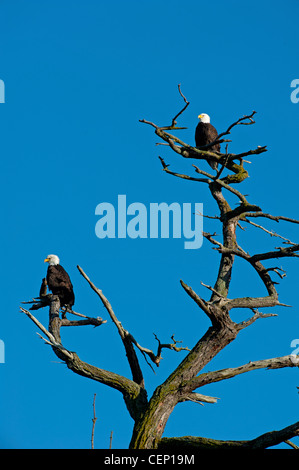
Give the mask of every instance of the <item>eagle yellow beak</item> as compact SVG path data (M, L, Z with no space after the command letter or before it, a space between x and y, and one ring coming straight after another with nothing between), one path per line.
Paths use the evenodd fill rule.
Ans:
M43 261L46 262L50 261L49 260L49 258L47 258Z
M202 118L202 114L201 114L197 116L199 117L197 118Z

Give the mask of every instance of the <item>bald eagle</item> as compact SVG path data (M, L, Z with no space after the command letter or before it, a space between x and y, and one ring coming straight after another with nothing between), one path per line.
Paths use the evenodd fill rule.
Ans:
M195 137L196 147L202 147L216 140L218 133L214 126L210 122L210 116L204 113L197 116L200 120L196 128ZM216 144L206 150L210 150L212 152L220 152L220 144ZM218 167L218 162L208 160L209 165L216 171Z
M70 310L74 304L75 298L73 290L73 286L71 282L70 278L68 274L60 264L59 256L51 254L47 256L47 257L44 261L49 263L46 279L49 288L53 294L59 297L61 307L65 307Z

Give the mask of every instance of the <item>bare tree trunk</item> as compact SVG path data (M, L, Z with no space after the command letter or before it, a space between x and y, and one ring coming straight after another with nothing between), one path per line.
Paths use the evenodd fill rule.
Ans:
M228 344L236 338L237 330L229 320L230 325L225 325L218 327L211 327L182 362L178 367L164 383L156 389L149 403L146 411L140 420L136 422L130 446L132 448L144 448L146 449L157 448L164 431L165 426L169 417L177 403L188 400L193 389L190 385L190 380L194 378L202 368Z

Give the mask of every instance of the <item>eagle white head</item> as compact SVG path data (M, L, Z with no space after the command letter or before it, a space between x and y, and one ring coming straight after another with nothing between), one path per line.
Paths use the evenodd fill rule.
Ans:
M198 116L198 117L200 120L200 122L205 123L210 123L210 116L207 114L203 113Z
M53 254L49 254L51 255L47 255L46 260L45 258L44 262L48 262L50 266L51 265L58 265L60 262L60 260L58 256Z

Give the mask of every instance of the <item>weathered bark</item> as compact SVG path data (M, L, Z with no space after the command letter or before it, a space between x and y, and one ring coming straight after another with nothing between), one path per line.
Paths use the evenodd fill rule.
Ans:
M266 449L299 435L299 422L297 422L281 430L268 432L252 440L229 441L218 440L201 437L187 436L175 438L162 438L158 446L159 450L161 450L169 452L174 451L179 448L181 452L199 449L204 450L214 450L218 449L222 450L239 449L250 449L254 450L261 449Z
M206 333L187 356L163 384L156 389L152 397L144 414L139 421L136 422L134 429L130 447L144 449L157 448L164 431L165 426L169 417L177 403L181 401L181 397L188 392L192 391L194 388L189 385L191 379L195 377L198 372L229 343L234 340L238 332L233 323L228 319L222 327L210 327Z
M71 352L71 355L66 355L64 351L52 345L52 348L55 353L60 359L64 360L68 368L74 372L80 375L102 383L115 389L122 393L127 407L130 414L134 420L138 419L141 414L142 414L147 403L147 394L143 387L139 386L136 382L118 374L91 365L81 360L75 352ZM61 344L60 328L66 320L60 318L59 315L60 303L58 297L54 296L51 302L49 316L49 331L53 336L57 343Z

